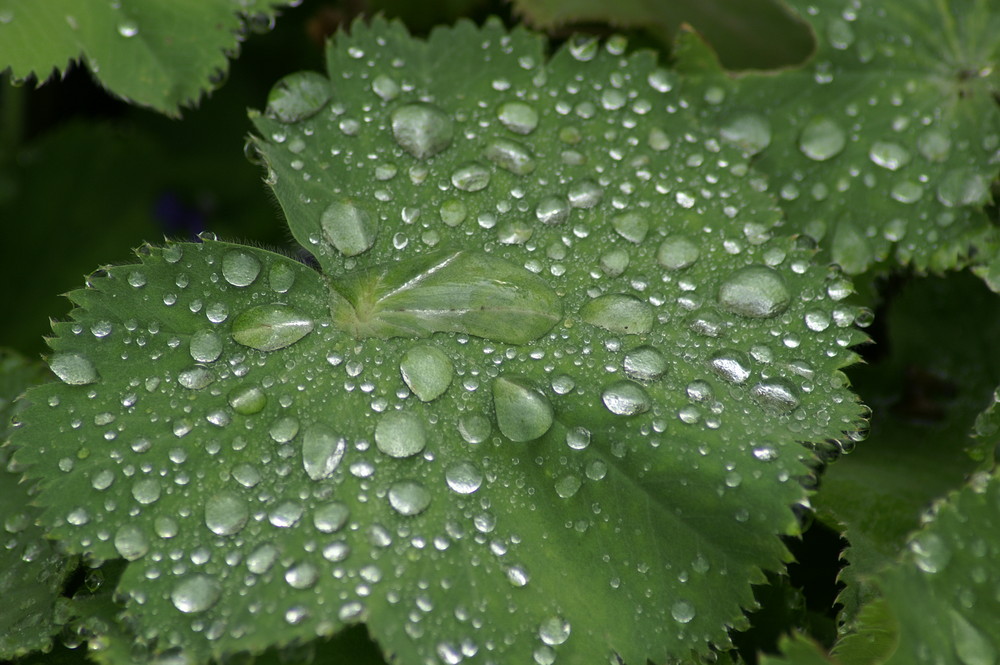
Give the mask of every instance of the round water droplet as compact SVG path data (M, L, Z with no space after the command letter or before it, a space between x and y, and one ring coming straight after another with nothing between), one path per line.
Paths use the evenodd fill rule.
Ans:
M565 499L569 499L576 495L582 485L581 479L577 476L570 474L563 477L555 483L554 489L559 497Z
M312 425L304 432L302 443L302 452L303 466L310 479L317 481L330 477L339 465L345 454L347 443L345 438L336 435L327 428L321 425Z
M69 385L86 385L98 381L98 373L93 363L83 355L70 353L57 353L49 359L49 366L59 379Z
M549 196L541 200L536 207L535 213L538 220L544 224L551 225L560 224L564 222L569 218L570 212L570 208L565 199L557 196Z
M423 512L429 506L431 499L431 494L424 486L415 481L401 481L393 484L390 488L388 494L389 504L400 514L406 516L412 516Z
M942 571L950 561L952 553L945 541L938 535L932 532L922 532L910 542L909 547L913 555L914 562L920 570L926 573L934 574Z
M324 533L334 533L340 530L346 523L350 514L350 510L345 504L338 502L331 502L318 507L313 514L313 518L314 526L320 531Z
M597 182L589 179L584 179L576 182L569 190L567 196L570 206L576 208L587 209L592 208L599 203L603 195L603 190Z
M566 438L566 442L568 447L574 450L584 450L590 445L591 439L591 435L590 431L583 427L575 427L567 431Z
M440 205L439 213L442 221L447 225L451 227L459 226L467 217L467 207L464 202L458 199L449 199Z
M609 385L602 393L602 401L607 409L613 414L623 416L632 416L644 413L650 409L652 405L651 399L644 389L639 384L624 380Z
M301 562L291 566L285 573L284 577L287 584L295 589L307 589L313 587L319 578L319 572L315 565L308 562Z
M700 255L700 250L695 241L685 235L670 235L662 242L658 249L656 259L660 265L669 270L678 270L688 267L696 262Z
M759 153L768 147L772 138L772 132L770 123L767 118L760 114L754 113L744 113L729 118L721 128L721 134L723 138L739 146L752 155Z
M920 135L917 140L918 149L925 159L932 162L941 162L946 160L950 153L952 143L950 137L942 131L935 129L931 129Z
M120 556L129 561L133 561L142 558L149 550L149 543L145 534L137 525L127 524L118 529L115 534L114 543L116 549Z
M609 251L602 255L600 259L600 265L603 272L612 277L620 276L628 267L630 263L630 255L623 249L618 248Z
M873 144L869 152L869 158L877 165L891 171L895 171L908 164L911 158L909 151L899 144L891 142L879 141Z
M462 191L471 192L479 191L485 189L489 184L491 177L490 169L478 163L468 163L461 166L452 173L451 180L454 186Z
M482 484L483 476L479 469L472 463L467 461L455 464L448 468L446 472L446 481L450 489L460 494L471 494L477 491Z
M395 458L404 458L416 455L423 451L426 445L426 436L423 424L419 417L411 413L403 411L393 411L383 415L376 426L374 435L377 448L383 453Z
M553 408L547 398L528 384L518 379L501 378L494 380L492 388L494 406L499 430L509 439L516 442L531 441L544 435L552 426L554 418Z
M553 616L543 621L540 625L538 631L539 637L544 644L551 646L557 646L566 642L570 635L571 631L571 625L565 618L558 616Z
M117 31L122 37L129 38L136 36L139 32L139 28L137 22L131 19L127 19L120 22L117 27Z
M623 369L629 377L640 381L649 382L660 378L668 370L668 363L666 357L657 349L651 346L645 345L633 349L626 354L623 361Z
M509 130L518 134L527 135L534 131L538 125L539 121L539 113L531 106L522 102L509 102L502 105L498 111L498 118L503 125Z
M182 580L174 586L171 595L171 599L175 607L183 613L198 613L208 610L216 604L221 596L221 587L215 578L202 574L196 574Z
M251 385L234 389L228 396L228 400L231 407L238 413L245 415L252 415L258 413L264 409L267 403L267 397L263 390L257 386Z
M247 502L237 494L230 492L221 492L212 496L206 501L204 510L206 526L214 533L221 536L230 536L239 533L247 523L249 516L249 507Z
M400 371L404 381L410 389L421 401L429 402L444 394L452 382L454 374L453 364L446 354L434 346L420 345L410 348L400 362Z
M341 253L346 256L355 256L363 253L372 247L375 241L378 230L378 223L368 211L345 199L331 203L322 213L320 223L327 240Z
M679 623L686 624L693 620L695 613L693 605L686 601L681 600L675 602L671 608L671 614L675 621Z
M965 206L981 206L990 200L990 187L989 180L982 174L972 169L955 169L947 173L938 186L937 191L937 198L943 204L950 207Z
M414 157L421 160L426 159L446 149L451 143L454 129L452 120L446 113L434 105L426 103L414 103L401 106L392 113L391 122L393 137L403 149Z
M783 380L776 379L759 383L753 386L751 393L755 401L767 412L777 415L790 412L799 406L800 402L793 387Z
M287 264L278 262L272 265L269 272L268 279L270 287L275 293L286 293L293 286L296 276L295 271Z
M636 244L642 243L648 233L649 227L649 223L645 216L636 212L629 212L613 217L611 221L614 229L621 237Z
M536 162L529 148L521 143L511 140L500 139L489 142L484 152L485 157L498 166L516 175L528 175L536 169Z
M210 330L201 330L193 334L190 341L189 349L192 359L198 362L208 363L213 362L218 359L221 354L223 346L222 338L214 332Z
M768 318L778 315L787 308L791 300L791 295L783 277L774 269L761 265L751 265L735 271L721 284L718 294L718 301L724 308L733 313L750 318Z
M458 426L459 433L466 442L472 444L477 444L483 442L489 437L492 431L492 426L489 420L484 416L477 414L464 415L459 421Z
M269 93L266 113L282 122L289 123L299 122L316 114L324 107L332 94L329 80L321 74L306 71L292 74L284 77L275 84Z
M148 505L155 503L161 496L162 487L158 478L145 478L135 482L132 487L132 496L139 504Z
M853 43L855 38L853 30L848 22L842 18L834 17L827 24L827 39L832 47L839 50L844 50L850 47Z
M232 324L232 335L235 341L242 345L262 351L273 351L287 347L297 342L307 335L313 329L313 322L294 309L285 305L275 304L273 305L263 305L251 308L236 317Z
M625 334L643 334L651 332L655 316L652 308L648 303L628 294L606 294L589 301L580 310L580 318L590 324L613 332Z
M298 433L300 425L298 419L292 416L277 419L271 426L268 433L273 440L278 443L286 443L291 441Z
M380 74L373 79L371 85L372 91L384 101L391 101L399 95L400 87L398 83L390 77L384 74Z
M229 284L239 287L247 287L257 279L261 269L260 261L253 255L239 250L231 250L224 255L222 261L222 272L223 276Z
M262 545L252 552L247 558L246 563L248 570L252 573L259 575L266 573L273 565L277 560L279 552L277 548L273 545L267 543Z
M805 124L799 138L799 148L808 158L818 161L824 161L830 159L840 153L846 145L846 135L843 129L833 120L824 116L816 116Z

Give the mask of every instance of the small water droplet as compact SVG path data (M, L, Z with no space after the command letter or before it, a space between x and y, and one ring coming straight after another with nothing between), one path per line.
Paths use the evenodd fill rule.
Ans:
M570 635L571 631L571 625L566 619L560 616L553 616L543 621L540 625L538 631L539 638L547 645L552 646L557 646L566 642Z
M818 161L824 161L830 159L840 153L846 145L846 135L843 129L833 120L824 116L816 116L805 124L799 138L799 148L808 158Z
M734 271L719 287L718 298L720 304L730 312L750 318L768 318L778 315L787 308L791 300L791 295L783 277L775 269L762 265L752 265Z
M917 145L918 149L925 159L932 162L942 162L946 160L950 153L952 143L950 137L942 131L935 129L930 129L919 136L917 140Z
M606 294L593 299L584 304L580 311L580 318L590 324L613 332L627 334L644 334L650 332L655 318L653 310L649 303L627 294Z
M629 377L640 381L649 382L660 378L668 370L668 363L666 357L657 349L651 346L645 345L631 350L625 356L623 362L623 369Z
M347 442L345 438L338 436L322 425L312 425L304 433L302 443L302 452L303 466L310 479L317 481L330 477L339 465L345 454Z
M49 360L49 366L59 379L69 385L86 385L96 382L99 377L96 369L93 363L83 355L71 353L59 353L52 356Z
M563 477L555 483L554 487L557 494L560 498L567 499L572 498L579 490L582 485L581 478L572 474L570 474Z
M400 91L400 86L394 79L384 74L380 74L373 79L371 85L372 91L384 101L391 101L397 97Z
M426 445L426 435L422 421L419 417L411 413L403 411L393 411L382 416L376 426L374 435L377 448L383 453L393 458L404 458L413 456L423 451Z
M630 256L624 249L619 248L608 251L600 257L600 265L603 272L612 277L616 277L622 274L628 267L630 263Z
M557 196L549 196L542 199L536 207L535 212L536 217L542 224L553 225L560 224L566 221L570 215L570 208L565 198Z
M325 76L315 72L302 71L286 76L277 82L269 92L266 113L282 122L293 123L309 118L319 112L326 104L332 94L330 82Z
M222 338L214 332L210 330L201 330L193 334L189 346L189 351L192 359L198 362L208 363L213 362L221 355L223 344Z
M351 200L345 200L335 201L325 208L320 219L320 223L327 240L341 253L346 256L355 256L363 253L373 246L378 232L378 224L374 217L365 209L356 205Z
M451 227L459 226L467 217L467 208L464 202L458 199L449 199L440 205L439 213L442 221L447 225Z
M567 198L570 205L575 208L587 209L592 208L599 203L603 195L603 190L597 182L589 179L583 179L574 183L568 191Z
M231 250L224 255L222 261L222 272L223 276L229 284L239 287L247 287L257 279L261 269L260 261L253 255L239 250Z
M607 409L613 414L623 416L632 416L644 413L650 409L652 405L651 399L640 384L624 380L613 383L602 392L602 401Z
M479 469L471 462L466 461L453 464L446 472L446 481L450 489L455 492L461 494L471 494L477 491L482 484L483 476Z
M285 305L276 304L258 306L249 309L237 316L232 325L232 335L235 341L242 345L262 351L273 351L287 347L297 342L307 335L313 329L313 322L294 309Z
M221 587L215 578L202 574L196 574L183 579L175 585L171 593L171 599L175 607L183 613L198 613L208 610L216 604L221 596Z
M444 394L452 382L454 374L453 364L446 354L434 346L419 345L409 349L400 362L400 371L404 381L410 389L421 401L429 402Z
M424 486L415 481L401 481L393 484L390 488L388 494L389 503L400 515L411 516L422 513L429 505L431 501L431 494Z
M568 430L566 434L566 442L568 447L574 450L584 450L590 445L591 439L591 435L590 431L583 427L578 426Z
M688 267L696 262L700 255L700 250L695 241L685 235L670 235L662 242L658 249L656 259L660 265L669 270L678 270Z
M446 113L434 105L426 103L414 103L401 106L392 113L391 122L393 137L403 149L414 157L421 160L426 159L445 150L451 143L454 129L452 120Z
M319 578L319 572L315 565L308 562L300 562L291 566L285 573L284 577L287 584L295 589L307 589L313 587Z
M239 533L247 523L249 516L249 507L245 499L232 492L220 492L209 498L205 504L204 514L206 526L214 533L221 536L230 536Z
M162 487L159 479L153 478L145 478L135 482L132 487L132 496L139 504L148 505L155 503L161 496Z
M524 135L532 133L538 125L539 121L539 113L531 106L522 102L509 102L502 105L498 111L498 118L503 125L509 130L516 133Z
M197 366L181 371L178 375L177 381L183 387L192 390L200 390L215 382L215 376L212 371L204 367Z
M511 379L500 377L493 382L492 390L494 406L499 429L510 441L523 442L539 438L549 430L554 420L553 408L547 398L528 384L519 379Z
M268 279L270 287L275 293L286 293L293 285L296 277L296 273L291 267L284 263L280 262L275 262L270 269Z
M139 32L139 28L137 22L131 19L127 19L120 22L117 27L117 31L122 37L129 38L135 37Z
M827 38L833 48L840 50L844 50L850 47L853 43L855 38L853 30L848 22L842 18L834 17L827 24Z

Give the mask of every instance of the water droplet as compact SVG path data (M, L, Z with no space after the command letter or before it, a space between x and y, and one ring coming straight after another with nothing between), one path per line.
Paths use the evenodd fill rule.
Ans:
M572 498L579 490L582 485L581 478L571 474L563 477L555 483L554 487L557 494L560 498L567 499Z
M178 383L183 387L192 390L200 390L215 382L215 376L212 371L204 367L197 366L181 371L178 375Z
M772 268L761 265L750 265L734 272L719 286L718 301L728 311L742 316L754 318L769 318L781 313L787 308L791 300L791 295L782 275Z
M233 492L221 492L212 496L206 501L204 510L206 526L216 535L225 536L235 535L243 529L249 519L249 506L243 498Z
M319 572L315 565L308 562L301 562L291 566L285 573L284 577L287 584L295 589L308 589L315 585L319 577Z
M639 384L624 380L613 383L602 392L602 401L607 409L613 414L623 416L632 416L644 413L650 409L652 405L651 399L644 389Z
M228 396L229 403L236 412L245 415L252 415L258 413L264 409L267 403L267 397L262 389L255 385L251 385L234 389Z
M221 354L223 346L222 338L214 332L210 330L201 330L193 334L190 342L189 349L192 359L198 362L208 363L213 362L218 359Z
M155 478L145 478L135 482L132 487L132 496L139 504L148 505L155 503L160 497L162 489L160 481Z
M483 442L489 437L492 431L492 426L489 420L484 416L477 414L464 415L459 421L458 426L459 433L466 442L472 444L477 444Z
M536 163L534 158L528 147L518 142L504 139L497 139L489 143L484 152L485 157L500 167L516 175L527 175L535 171Z
M49 359L49 366L59 379L69 385L86 385L98 381L98 373L93 363L83 355L70 353L57 353Z
M286 293L293 285L296 277L296 273L291 267L284 263L276 262L270 268L268 279L270 287L275 293Z
M754 113L746 113L730 117L721 128L721 134L723 138L739 146L752 155L759 153L768 147L772 138L772 132L770 123L767 118L760 114Z
M282 122L289 123L298 122L318 113L325 105L330 98L332 93L329 79L315 72L304 71L285 76L274 85L269 94L266 113Z
M345 525L350 514L350 510L345 504L338 502L330 502L319 507L314 511L313 520L315 527L320 531L324 533L334 533L338 531Z
M442 221L447 225L451 227L459 226L467 217L467 208L464 202L458 199L450 199L441 204L439 212Z
M597 182L589 179L583 179L574 183L568 192L567 196L570 206L576 208L587 209L592 208L599 203L603 195L603 190Z
M232 473L233 478L240 484L247 488L251 488L257 485L261 479L261 474L254 466L248 463L242 463L233 468Z
M620 276L628 267L630 263L630 255L623 249L618 248L609 251L602 255L600 259L600 265L603 272L612 277Z
M143 557L149 550L149 543L144 533L138 526L131 524L126 524L118 529L115 534L114 541L114 545L120 556L129 561L134 561Z
M651 332L655 316L652 308L648 303L628 294L606 294L589 301L580 309L580 318L590 324L613 332L627 334L643 334Z
M567 202L564 198L556 196L550 196L542 199L536 207L535 212L536 218L544 224L551 225L561 224L569 218L570 214L570 208Z
M465 461L452 465L446 472L446 481L450 489L459 494L471 494L477 491L482 484L483 476L479 469L471 462Z
M925 132L918 137L917 142L918 149L925 159L932 162L941 162L945 161L950 153L952 143L950 137L945 133L936 129L932 129Z
M924 193L923 187L919 184L910 180L905 180L895 184L890 192L891 197L904 204L911 204L920 200Z
M684 624L689 623L695 617L695 611L693 605L686 601L681 600L673 603L671 610L671 614L675 621Z
M454 186L462 191L473 192L479 191L486 188L489 184L491 177L490 170L486 167L480 164L474 162L465 164L456 169L451 176L451 180Z
M920 570L926 573L934 574L942 571L950 561L952 554L950 549L944 540L934 532L921 532L910 542L909 546L914 558L914 562Z
M285 305L276 304L253 307L240 314L232 323L232 335L235 341L242 345L262 351L274 351L290 346L305 337L313 329L313 322L294 309Z
M544 435L550 428L554 419L553 409L548 399L528 384L518 379L511 379L500 377L493 382L492 390L494 406L499 430L509 439L516 442L531 441Z
M668 370L668 362L664 355L657 349L651 346L645 345L633 349L626 354L623 361L623 369L629 377L643 382L653 381L660 378Z
M400 91L400 86L394 79L384 74L380 74L373 79L371 85L372 91L384 101L391 101L397 97Z
M260 261L254 255L238 250L231 250L224 255L222 261L222 272L223 276L229 284L239 287L247 287L257 279L261 269Z
M400 363L400 371L404 381L410 389L421 401L428 402L434 400L445 392L452 382L454 373L453 365L449 357L437 348L431 346L422 345L413 347L407 351Z
M371 214L366 210L345 199L331 203L322 213L320 221L324 233L328 241L341 253L346 256L355 256L363 253L371 248L375 241L378 231L378 224Z
M291 441L298 433L300 425L298 419L292 416L286 416L275 421L271 426L268 433L273 440L278 443L286 443Z
M697 261L700 255L700 250L697 244L689 237L682 235L673 235L667 237L658 248L656 259L660 265L669 270L678 270L688 267Z
M426 159L446 149L451 143L453 135L453 122L446 113L434 105L426 103L412 103L400 107L393 112L391 118L392 132L397 142L403 149L414 157L421 160Z
M583 427L578 426L568 430L566 436L566 442L568 447L574 450L584 450L590 445L591 439L591 435L590 431Z
M395 458L404 458L416 455L426 447L426 436L423 424L419 417L411 413L403 411L394 411L385 414L381 417L376 427L374 436L377 448L383 453Z
M553 616L543 621L540 625L538 631L539 638L547 645L552 646L557 646L566 642L570 635L571 631L571 625L565 618L558 616Z
M431 502L431 494L424 486L415 481L401 481L393 484L390 488L388 494L389 503L400 515L411 516L424 512Z
M827 24L827 38L833 48L840 50L844 50L850 47L853 43L855 38L853 30L848 22L842 18L834 17Z
M909 151L899 144L891 142L879 141L873 144L869 152L869 158L877 165L891 171L895 171L908 164L911 158Z
M127 19L120 22L117 27L117 30L120 35L125 38L131 38L135 36L140 32L136 21L129 19Z
M345 453L347 443L345 438L336 435L328 429L321 425L313 425L308 428L303 435L302 448L303 466L310 479L317 481L330 477L339 465Z
M832 240L831 259L848 274L860 274L866 270L874 258L874 254L865 235L847 218L839 220Z
M506 574L509 582L515 587L521 588L527 585L530 581L530 573L522 566L516 565L506 569Z
M498 118L503 125L509 130L516 133L524 135L529 134L535 130L539 122L539 113L531 106L522 102L509 102L502 105L498 111Z
M636 212L629 212L613 217L611 221L613 227L618 234L625 239L636 244L640 244L645 238L649 229L649 223L645 216Z
M275 546L268 543L265 543L252 552L247 558L246 563L248 569L251 573L259 575L266 573L273 565L277 560L279 552Z
M202 574L196 574L183 579L174 586L171 595L171 599L175 607L183 613L196 613L206 611L215 605L221 596L221 587L215 578Z
M753 386L751 393L754 399L765 411L777 415L791 411L799 406L800 401L791 385L779 379L759 383Z
M949 609L948 613L951 620L951 627L952 643L959 658L963 665L996 665L998 656L992 640L985 634L954 609Z
M943 204L950 207L965 206L981 206L990 200L990 189L989 180L982 174L969 168L949 171L944 177L937 188L937 198Z
M843 129L834 121L824 116L816 116L805 124L799 138L799 148L808 158L818 161L824 161L830 159L840 153L846 145L846 135Z

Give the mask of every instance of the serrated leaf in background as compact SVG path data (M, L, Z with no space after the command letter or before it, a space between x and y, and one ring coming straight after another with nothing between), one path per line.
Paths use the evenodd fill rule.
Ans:
M727 78L698 41L689 34L679 46L678 65L687 76L683 93L720 130L720 135L757 156L754 165L770 177L770 189L780 198L791 228L817 238L825 256L851 274L861 274L879 262L939 272L964 266L978 250L995 243L997 234L982 210L991 197L990 188L1000 172L1000 110L995 97L1000 87L1000 11L991 0L967 0L863 3L828 0L793 4L811 24L818 38L818 51L803 69Z
M158 651L179 648L194 660L309 640L363 621L386 653L399 661L523 662L621 656L628 662L686 656L726 642L752 598L750 585L789 557L778 536L799 531L791 506L805 500L811 456L800 442L820 445L858 426L862 412L839 370L856 359L849 346L861 341L846 279L811 264L812 250L773 232L779 218L769 199L753 188L746 163L678 107L673 79L646 54L625 58L623 41L577 42L545 61L540 38L491 23L479 30L466 22L413 41L400 26L377 20L330 44L327 76L306 72L280 80L256 122L275 191L296 238L315 256L324 274L276 253L215 241L145 249L139 265L112 267L70 296L78 308L56 330L50 364L62 381L39 388L18 438L18 458L42 484L46 523L69 550L130 561L118 588L140 640Z
M294 3L274 0L116 0L111 2L66 0L48 0L44 2L20 2L16 0L0 0L0 68L9 69L16 79L35 78L40 84L52 76L62 74L72 62L82 59L95 77L115 95L173 116L179 115L181 107L195 105L205 93L221 83L229 66L228 57L237 51L248 25L266 28L274 18L277 7Z

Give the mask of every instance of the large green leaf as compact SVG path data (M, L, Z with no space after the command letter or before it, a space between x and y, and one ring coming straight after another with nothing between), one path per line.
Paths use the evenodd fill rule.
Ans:
M860 340L846 279L811 263L812 248L775 233L778 213L748 178L746 160L702 131L650 54L623 57L624 43L577 43L545 61L540 37L464 23L417 42L399 26L378 21L330 44L327 76L306 72L279 81L257 126L272 185L295 237L315 256L322 272L275 253L212 240L144 249L140 264L108 268L75 293L71 321L56 324L50 365L61 381L37 389L16 438L18 459L40 483L45 522L68 549L98 560L129 559L119 586L126 618L155 652L179 647L193 660L307 640L364 621L385 652L400 662L578 662L617 655L629 663L685 657L728 642L727 627L742 624L762 568L778 569L789 556L777 535L798 532L792 505L806 501L811 455L800 443L822 448L858 426L862 412L839 369L856 359L849 347Z
M114 94L171 115L178 115L180 107L195 104L205 92L217 86L224 79L228 64L227 56L237 51L247 25L266 27L275 17L275 7L293 3L283 0L155 0L109 1L47 0L43 2L21 2L17 0L0 0L0 68L9 69L17 80L34 77L41 83L55 74L62 74L71 63L82 58L95 77Z
M913 265L919 269L946 270L965 263L977 250L995 241L994 230L981 210L990 198L990 187L1000 171L1000 109L995 98L1000 88L1000 11L992 0L921 0L864 4L835 0L792 3L812 25L818 38L818 50L806 68L728 78L699 43L689 36L680 47L679 66L689 74L684 90L689 102L705 109L704 115L719 126L721 136L758 155L755 165L770 177L770 189L779 196L792 226L821 241L827 256L851 274L863 272L879 260Z

